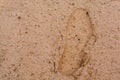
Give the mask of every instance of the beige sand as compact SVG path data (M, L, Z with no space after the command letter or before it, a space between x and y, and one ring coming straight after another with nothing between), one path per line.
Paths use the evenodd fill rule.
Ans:
M0 80L119 80L120 78L120 0L0 0ZM80 68L76 70L76 72L71 75L68 76L60 73L58 69L59 63L58 63L63 53L66 40L65 38L66 34L66 28L68 20L71 14L72 14L74 10L79 9L77 8L82 8L89 12L87 13L90 17L93 28L94 26L95 33L94 33L96 37L92 37L87 44L87 45L84 50L84 51L87 55L88 60L84 61L83 61L83 65L79 67ZM84 60L85 55L84 57L83 55L83 60Z

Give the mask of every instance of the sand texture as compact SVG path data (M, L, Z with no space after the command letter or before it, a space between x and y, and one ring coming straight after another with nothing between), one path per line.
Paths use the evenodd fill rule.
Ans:
M0 0L0 80L119 80L120 78L120 0Z

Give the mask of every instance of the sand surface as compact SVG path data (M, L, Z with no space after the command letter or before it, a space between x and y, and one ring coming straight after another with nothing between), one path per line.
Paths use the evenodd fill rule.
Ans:
M119 80L120 78L120 0L0 0L0 80ZM70 75L66 75L61 73L58 69L60 65L59 62L64 51L66 42L66 27L68 24L70 16L75 10L80 8L84 9L90 17L91 24L94 30L94 35L91 37L83 50L85 56L79 57L82 58L81 64L77 70L73 73L69 70ZM70 42L69 44L75 44ZM71 60L70 56L68 60ZM71 51L73 50L71 47ZM77 43L80 44L82 43ZM78 51L79 53L79 48Z

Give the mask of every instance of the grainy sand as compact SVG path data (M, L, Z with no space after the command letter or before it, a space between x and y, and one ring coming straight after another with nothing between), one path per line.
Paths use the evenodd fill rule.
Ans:
M120 78L120 0L0 0L0 80L119 80ZM92 27L94 27L94 32L95 36L90 39L85 48L84 51L87 55L88 60L84 61L83 62L82 66L78 67L80 68L76 70L76 72L71 75L67 76L62 74L58 71L59 61L64 50L64 48L66 41L65 37L66 35L66 27L70 16L73 12L75 10L79 8L82 8L88 11L88 15L90 16Z

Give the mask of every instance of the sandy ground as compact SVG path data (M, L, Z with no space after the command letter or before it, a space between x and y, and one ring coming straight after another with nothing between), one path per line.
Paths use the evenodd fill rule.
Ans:
M119 80L120 78L120 0L0 0L0 80ZM66 42L65 35L66 37L66 27L70 16L77 8L82 8L86 10L87 11L91 21L95 36L90 39L86 46L84 50L85 53L87 53L88 58L87 62L83 61L83 65L79 67L80 68L75 71L77 72L70 74L72 75L67 75L61 74L58 69L59 65L59 61L64 51L64 47Z

